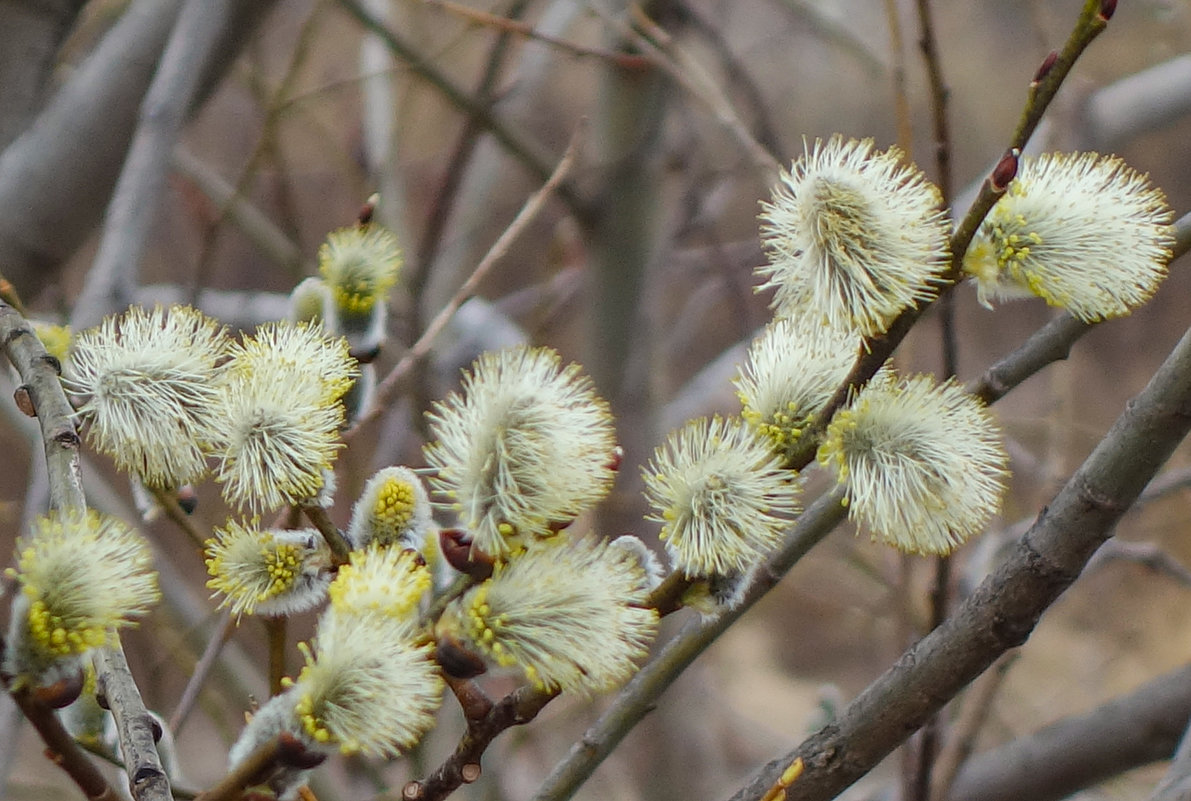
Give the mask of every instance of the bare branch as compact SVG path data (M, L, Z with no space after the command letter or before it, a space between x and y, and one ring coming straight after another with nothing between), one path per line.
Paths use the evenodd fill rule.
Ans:
M0 347L19 373L42 430L50 482L51 505L58 510L82 509L86 507L79 466L79 437L74 427L73 412L59 381L60 364L49 355L26 321L8 304L0 304ZM114 647L95 656L100 685L119 708L117 721L125 762L132 766L133 789L136 799L169 799L169 786L154 747L152 735L145 742L144 731L149 718L116 640ZM31 718L43 736L57 737L52 727ZM18 697L18 702L26 714L37 713L37 709L28 706ZM46 742L61 755L61 744Z
M1191 335L1186 334L1144 390L1128 406L1115 425L1024 536L1007 560L989 576L948 620L917 643L843 711L838 721L814 735L791 753L767 765L734 796L735 801L758 798L795 757L802 757L808 770L788 791L788 798L803 801L830 798L859 778L1007 650L1025 642L1041 615L1078 576L1096 549L1112 535L1112 529L1191 427Z
M137 801L172 801L170 783L156 749L156 743L163 733L157 720L150 715L145 707L126 660L120 643L117 639L113 646L98 650L94 658L98 681L98 691L115 719L124 767L129 779L130 790Z
M295 275L303 271L306 261L299 246L295 243L257 208L238 192L236 188L204 163L183 146L174 148L172 165L177 171L195 184L240 230L259 250L275 263Z
M1131 693L1113 699L1087 713L1060 720L1036 732L973 757L960 772L948 797L949 801L1016 801L1027 797L1031 801L1058 800L1132 768L1171 757L1191 716L1191 665L1156 678Z
M141 99L153 75L156 62L182 5L178 0L140 0L129 7L87 60L77 69L28 131L0 155L0 264L6 277L27 297L55 278L62 262L73 253L100 220L131 139ZM236 52L276 0L248 0L234 4L233 19L222 31L218 48L225 56L214 60L203 74L199 101L231 63Z
M539 180L546 181L551 173L548 158L541 154L541 146L527 137L523 132L511 126L508 121L497 117L491 109L480 105L436 68L407 41L388 28L356 0L338 0L338 4L368 30L382 40L409 68L429 82L454 106L475 119L503 145L505 149ZM581 217L586 216L585 205L573 186L563 183L558 190L560 195L571 207L572 212Z
M1088 98L1076 134L1081 137L1081 147L1111 152L1140 135L1171 123L1191 112L1191 55L1182 55L1124 78L1091 94Z
M46 745L48 758L68 774L89 801L117 801L120 797L110 786L94 764L66 730L54 710L42 703L27 689L12 691L11 696L27 719L32 723Z
M0 152L26 129L43 105L47 90L51 85L50 77L62 42L73 26L87 0L55 0L51 2L0 2Z

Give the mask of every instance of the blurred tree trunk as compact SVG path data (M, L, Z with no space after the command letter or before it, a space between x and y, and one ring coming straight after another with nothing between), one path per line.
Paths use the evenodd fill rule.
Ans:
M44 104L57 54L86 0L0 0L0 150L6 147L27 127Z
M56 279L64 261L75 252L102 217L137 124L140 105L181 6L180 0L140 0L134 2L25 132L0 153L0 270L25 296L32 296ZM204 67L200 103L216 85L275 0L243 0L222 32L216 56ZM0 74L0 86L8 82L8 74Z
M602 513L602 527L608 534L638 530L640 523L638 466L647 458L648 443L655 442L649 373L651 356L646 345L650 340L640 305L647 270L659 252L659 211L662 207L663 129L672 84L661 71L647 65L636 69L609 63L604 69L595 121L595 142L603 169L594 207L595 219L589 233L587 353L583 357L601 393L611 402L617 422L618 440L625 449L624 465L612 503ZM648 3L643 10L665 27L670 0ZM615 11L623 12L628 4L619 2Z

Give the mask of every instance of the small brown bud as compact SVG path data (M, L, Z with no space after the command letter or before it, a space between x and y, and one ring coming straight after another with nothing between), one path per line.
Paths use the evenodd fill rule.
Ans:
M312 768L322 763L326 759L326 755L307 747L305 743L291 733L283 731L278 737L278 746L277 759L278 763L291 767L302 769Z
M487 667L481 657L470 651L453 636L448 633L441 633L437 639L435 659L447 674L455 678L466 679L481 675L487 671Z
M467 784L473 783L480 778L482 770L479 763L468 763L463 765L460 772L463 782Z
M17 387L14 393L14 399L19 410L28 417L37 417L36 409L32 399L29 386L24 384Z
M1016 175L1020 157L1020 152L1019 148L1013 148L1005 154L994 168L989 178L992 189L999 193L1003 193Z
M619 446L615 446L612 452L607 467L613 471L618 471L623 462L624 456L624 452L623 448Z
M177 492L177 501L181 509L188 515L193 514L198 504L198 495L193 485L187 484L179 488Z
M1117 0L1101 0L1100 3L1099 15L1100 19L1106 22L1112 18L1117 6Z
M444 558L455 570L481 581L492 575L494 560L474 547L472 539L464 530L454 528L440 530L440 549Z
M1031 87L1035 87L1043 81L1053 68L1059 55L1057 50L1052 50L1043 61L1036 72L1034 77L1031 83Z
M372 222L376 208L379 202L380 198L379 194L373 193L365 202L361 207L357 216L357 224L362 227L368 225Z
M60 679L52 684L38 687L34 692L35 697L44 705L53 709L62 709L77 700L82 691L84 681L82 671L76 671L71 675Z

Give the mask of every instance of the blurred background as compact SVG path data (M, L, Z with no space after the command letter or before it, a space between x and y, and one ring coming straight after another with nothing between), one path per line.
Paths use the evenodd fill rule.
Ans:
M446 0L245 0L232 37L206 68L208 90L191 109L140 260L124 274L138 301L192 300L237 328L285 314L284 294L313 270L326 232L353 222L365 197L382 194L376 218L399 234L407 263L391 304L390 339L377 362L383 375L469 275L580 130L578 161L564 185L495 267L379 424L341 453L336 520L344 526L354 494L375 468L398 463L422 466L423 412L480 350L521 340L550 345L590 370L615 409L626 460L615 493L585 526L611 535L632 530L656 545L656 524L644 523L638 468L669 430L692 416L739 411L730 380L748 342L768 318L767 297L755 294L753 268L763 261L756 214L777 176L761 152L787 167L809 141L837 133L902 147L930 177L938 178L915 4L902 0L661 0L628 10L623 3L538 0L451 3ZM847 525L832 535L682 677L578 795L585 799L723 799L760 763L788 750L890 665L923 630L933 566L857 537ZM104 210L134 126L139 97L90 112L58 91L100 66L83 98L149 79L171 23L153 19L177 2L92 0L75 6L27 109L10 100L0 162L0 266L34 317L59 323L74 319L100 244ZM978 750L1006 742L1127 690L1188 661L1190 580L1176 565L1191 563L1185 447L1170 464L1172 491L1128 514L1117 534L1139 547L1099 561L1049 613L1008 671L979 735ZM1097 326L1060 362L998 403L1015 473L1002 516L984 539L960 550L953 567L958 595L977 584L1021 521L1030 520L1084 458L1191 323L1191 272L1177 260L1157 297L1131 317ZM1187 0L1132 0L1079 61L1031 148L1115 152L1165 190L1177 217L1191 208L1191 9ZM979 181L1005 148L1038 64L1064 41L1083 3L1078 0L945 0L933 8L949 102L955 191ZM168 602L124 641L147 704L168 718L216 620L200 553L168 520L145 524L159 550ZM218 778L251 698L263 698L263 635L259 622L245 619L179 737L186 786L203 787ZM486 754L482 779L457 794L469 799L526 799L608 701L558 700L531 725L506 732ZM333 758L313 785L320 800L398 798L404 782L430 771L455 745L462 721L448 698L439 728L414 755L386 764ZM1017 302L988 311L962 286L955 295L961 380L977 375L1053 316L1041 302ZM42 457L26 422L5 404L0 424L0 553L6 554L38 502L34 464ZM76 791L44 763L37 737L8 718L2 744L6 799L71 798ZM938 320L931 311L895 357L903 369L938 372L942 362ZM89 453L85 468L94 505L134 518L126 481ZM0 79L37 54L21 50L20 12L35 4L0 1ZM1162 774L1153 766L1085 792L1087 798L1137 797ZM858 799L897 791L896 755L850 791ZM226 517L216 488L204 485L195 519L208 530ZM121 34L145 49L122 62L103 48ZM83 121L111 134L62 144ZM46 107L62 115L33 123Z

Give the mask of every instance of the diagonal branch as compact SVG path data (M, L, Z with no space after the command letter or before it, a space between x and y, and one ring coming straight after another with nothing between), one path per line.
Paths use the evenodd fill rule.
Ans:
M79 438L73 422L73 411L59 381L60 366L55 358L49 355L26 321L10 306L0 303L0 347L20 375L23 389L39 422L45 447L50 483L51 506L57 510L81 509L86 507L79 466ZM134 797L139 801L166 801L170 798L169 785L156 752L152 733L145 739L149 718L116 639L117 646L95 658L100 683L109 699L113 699L124 760L133 783ZM63 755L67 746L57 740L53 730L39 723L36 709L29 708L17 692L14 696L46 739L47 744L59 757L59 763L70 771L80 761ZM92 790L84 787L79 776L72 772L71 776L92 797Z
M1074 582L1093 553L1111 536L1113 527L1191 428L1191 332L1186 334L1143 391L1131 401L1107 435L1021 539L1007 560L991 574L950 618L908 650L897 663L871 685L843 711L837 722L821 730L792 752L766 765L733 797L735 801L760 798L792 760L802 757L807 771L786 792L790 801L829 799L856 781L1006 651L1026 641L1043 612Z
M1079 56L1106 27L1108 21L1099 15L1100 3L1096 0L1085 0L1084 8L1061 52L1043 76L1031 84L1027 100L1017 127L1006 149L1014 161L1032 134ZM846 404L853 391L866 383L888 359L929 306L907 308L882 335L865 339L856 362L847 379L803 435L804 448L789 460L787 467L799 470L812 460L819 440L834 413ZM940 297L952 290L959 278L963 258L981 223L1006 188L990 176L983 183L977 196L963 219L958 221L950 242L951 266L946 278L948 283L940 288Z
M1134 691L1112 699L1087 713L1062 719L1035 732L973 757L959 772L947 801L1014 801L1025 798L1035 801L1057 801L1107 778L1147 763L1170 758L1191 716L1191 666L1185 666L1153 679ZM1153 801L1174 801L1159 795Z

